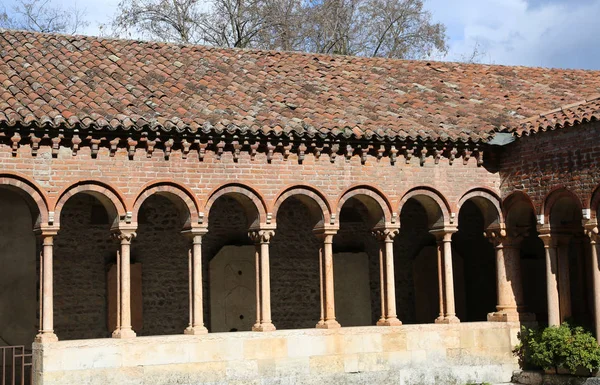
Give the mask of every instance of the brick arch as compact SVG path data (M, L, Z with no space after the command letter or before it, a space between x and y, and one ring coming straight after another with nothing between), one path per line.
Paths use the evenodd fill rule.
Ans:
M370 221L377 226L387 223L396 223L396 217L393 213L389 199L378 189L374 187L360 185L349 189L341 195L337 202L335 210L336 215L335 222L339 224L339 218L341 210L344 205L349 199L353 198L357 199L366 206L369 213Z
M503 210L502 212L501 199L496 194L486 189L473 189L464 194L459 200L456 206L457 208L457 212L459 212L463 204L470 200L477 205L483 215L485 229L493 225L498 225L504 223Z
M591 211L591 219L597 219L598 217L598 209L600 205L600 185L598 185L591 195L590 204L589 202L589 207Z
M37 227L44 224L48 224L49 213L48 206L48 199L44 192L37 184L37 183L23 175L10 173L0 173L0 188L5 188L18 194L23 198L31 211L34 227Z
M294 197L301 201L310 211L312 219L317 225L328 224L331 219L331 206L323 194L317 189L310 186L300 185L296 185L287 188L278 194L272 206L273 207L272 212L273 220L276 221L278 212L281 205L285 200L291 197Z
M542 210L541 211L545 217L548 224L552 226L553 215L563 215L564 213L554 211L555 207L556 209L560 203L566 201L570 201L574 204L577 211L574 215L581 216L581 211L584 206L582 201L575 193L568 189L564 187L557 187L548 193L543 202Z
M182 215L184 224L184 228L189 228L199 223L199 206L192 191L183 186L170 181L159 181L150 183L143 187L134 200L132 211L132 221L137 223L138 219L139 211L146 199L153 195L158 195L163 196L170 200L177 208Z
M397 213L400 215L404 206L410 199L414 199L422 205L427 214L429 227L432 228L438 228L451 223L452 220L450 212L450 208L447 199L438 191L434 189L426 187L417 187L410 190L404 195L400 201Z
M126 217L127 211L125 201L121 193L114 187L102 182L91 180L83 180L70 185L64 188L58 196L53 208L54 216L54 225L60 226L60 218L62 209L68 200L73 196L79 193L83 193L91 195L100 201L105 208L109 216L112 220L112 225L115 226L119 223L121 219Z
M202 210L206 217L205 223L208 224L208 219L212 206L217 199L224 196L229 196L236 200L243 207L250 226L250 228L257 227L262 224L269 224L270 220L267 216L266 204L262 196L255 190L245 185L241 184L231 183L219 187L211 192L206 200Z
M503 214L507 227L512 228L521 227L530 224L531 220L531 214L536 215L537 212L534 204L531 198L525 193L521 191L515 191L505 198L502 206Z

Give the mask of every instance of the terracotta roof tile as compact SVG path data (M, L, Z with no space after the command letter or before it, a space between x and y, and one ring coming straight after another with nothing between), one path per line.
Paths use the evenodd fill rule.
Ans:
M600 107L600 71L586 71L362 58L295 53L228 49L11 31L0 31L0 125L31 125L72 128L80 125L109 130L244 131L260 134L305 136L340 136L384 140L389 139L454 140L486 140L496 130L511 130L520 135L598 118Z

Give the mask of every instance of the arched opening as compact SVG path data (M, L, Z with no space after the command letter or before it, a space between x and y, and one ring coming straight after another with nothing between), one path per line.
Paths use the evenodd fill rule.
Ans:
M37 268L39 264L39 246L34 233L33 228L39 213L32 198L23 191L1 184L0 189L0 335L0 346L7 346L23 345L29 350L39 327L39 317L36 282L38 282L39 272Z
M344 202L340 210L339 219L340 228L333 239L334 282L336 317L338 322L343 326L354 326L375 325L382 315L381 303L380 270L379 254L380 246L378 241L372 232L375 227L384 225L385 219L383 210L378 202L372 197L365 195L355 195Z
M548 199L550 233L557 251L557 264L560 318L561 322L568 321L591 329L593 325L593 294L591 260L585 257L588 253L589 241L584 237L581 206L579 200L565 189L553 193Z
M404 324L419 323L431 323L439 316L440 308L438 273L438 257L436 239L430 230L442 228L444 224L444 217L440 205L430 196L417 194L408 198L402 205L400 213L400 221L401 225L399 234L395 239L395 261L396 295L398 312ZM453 264L457 263L456 257Z
M208 233L204 236L202 249L203 257L204 279L203 290L205 294L204 298L205 320L209 331L217 332L250 331L257 320L256 287L257 283L256 262L256 247L248 235L249 229L259 223L259 213L253 201L245 194L234 192L222 194L211 204L208 217Z
M467 200L461 205L458 217L458 231L452 236L453 258L457 260L454 264L457 268L455 272L455 296L457 317L463 322L486 321L488 313L494 311L497 302L496 287L496 271L494 246L484 237L484 231L493 223L499 220L497 212L489 201L481 197L475 197ZM464 290L460 289L459 280L464 283Z
M111 266L116 263L118 244L112 237L111 228L115 220L116 210L112 202L105 197L99 198L100 194L90 191L83 191L71 196L65 201L60 203L60 230L54 241L54 324L57 335L63 340L99 338L109 337L113 331L109 325L108 294L109 287L107 276Z
M315 235L314 231L316 227L323 224L323 214L318 204L311 198L301 195L289 196L282 202L276 213L277 229L271 243L271 295L272 315L279 329L314 328L320 312L319 271L319 249L322 243Z
M132 243L131 256L131 297L132 325L138 336L181 334L189 322L189 253L191 241L181 233L189 217L189 210L179 197L171 193L157 192L147 197L140 206L137 217L137 236Z
M519 255L523 296L523 307L520 312L532 313L540 324L547 324L546 278L545 269L545 255L544 246L537 230L535 214L531 201L523 194L516 193L505 199L506 219L506 229L510 238L508 242L515 242L515 247L519 247ZM512 288L514 292L520 288Z

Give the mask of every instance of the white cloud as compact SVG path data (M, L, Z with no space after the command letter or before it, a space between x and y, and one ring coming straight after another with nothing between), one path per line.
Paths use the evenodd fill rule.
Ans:
M477 41L487 54L480 61L498 64L576 68L600 69L600 43L597 38L600 34L600 1L577 1L561 0L528 2L524 0L459 0L455 1L439 0L430 0L427 4L436 19L448 25L448 31L451 37L449 53L446 60L459 60L472 52Z

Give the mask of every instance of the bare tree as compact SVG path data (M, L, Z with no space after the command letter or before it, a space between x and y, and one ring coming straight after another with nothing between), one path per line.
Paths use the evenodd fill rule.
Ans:
M54 5L48 0L17 0L15 5L9 10L3 9L0 13L0 28L28 30L49 33L62 33L73 34L78 32L90 24L85 19L85 11L77 8L69 9L64 9L58 5Z
M113 32L117 35L128 35L137 34L147 38L180 43L203 43L203 37L199 29L199 22L203 15L200 9L202 1L198 0L122 0L118 6L118 12L112 23Z
M367 56L378 56L400 58L417 58L426 56L433 50L446 52L446 42L445 27L441 24L432 22L430 13L423 9L423 0L212 0L209 6L203 9L199 0L122 0L112 26L129 33L134 31L146 38L186 43L202 43L216 46L270 49Z

